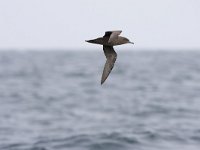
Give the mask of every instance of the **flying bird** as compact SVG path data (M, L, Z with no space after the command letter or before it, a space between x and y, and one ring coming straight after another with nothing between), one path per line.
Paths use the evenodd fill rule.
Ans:
M118 31L106 31L104 36L94 39L90 40L86 40L86 42L103 45L104 55L105 53L106 59L107 59L104 67L102 76L101 80L101 84L103 84L109 75L111 71L114 66L114 64L117 58L117 54L114 49L113 46L125 44L129 43L133 44L135 43L128 41L130 40L125 37L119 36L120 35L122 31L120 30L116 30Z

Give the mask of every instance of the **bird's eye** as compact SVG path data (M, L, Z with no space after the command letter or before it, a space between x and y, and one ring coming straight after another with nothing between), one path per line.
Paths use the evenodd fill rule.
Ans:
M125 37L124 41L128 41L127 37L126 39Z

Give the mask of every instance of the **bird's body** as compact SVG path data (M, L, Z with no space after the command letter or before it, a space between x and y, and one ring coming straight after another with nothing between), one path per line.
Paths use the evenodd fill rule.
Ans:
M134 44L126 38L118 35L123 31L107 31L103 37L101 37L91 40L85 41L87 42L95 44L98 44L103 45L104 54L105 54L107 60L106 61L103 72L101 80L101 83L102 85L107 78L111 71L114 66L114 64L117 58L117 53L114 51L113 46L121 45L123 44L130 43Z
M121 36L118 36L117 39L112 41L113 42L108 42L109 38L110 37L100 37L96 39L86 41L90 43L103 45L110 46L115 46L125 44L125 42L124 44L122 40L125 38Z

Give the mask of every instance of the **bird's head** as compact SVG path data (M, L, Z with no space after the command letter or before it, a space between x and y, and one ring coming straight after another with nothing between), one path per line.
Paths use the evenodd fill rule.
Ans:
M122 40L123 44L128 44L126 43L135 44L128 39L129 38L122 37Z

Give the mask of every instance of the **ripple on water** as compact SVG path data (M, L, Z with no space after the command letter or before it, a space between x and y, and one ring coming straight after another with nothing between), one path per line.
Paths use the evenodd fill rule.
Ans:
M0 150L63 150L67 149L71 150L120 149L130 150L134 149L141 150L175 150L179 149L186 150L199 150L200 144L199 139L200 113L200 83L200 52L133 52L119 52L119 57L111 74L102 87L100 84L100 80L103 67L105 60L103 52L60 52L56 51L36 52L4 52L0 51L0 58Z
M138 145L139 143L139 142L136 138L125 136L124 136L121 134L117 133L113 133L109 134L101 133L102 134L94 135L84 134L80 135L72 136L65 138L60 139L56 139L42 140L35 143L35 147L42 147L49 146L49 148L54 149L63 149L67 148L76 149L91 149L95 150L104 149L125 149L129 148L134 145Z

